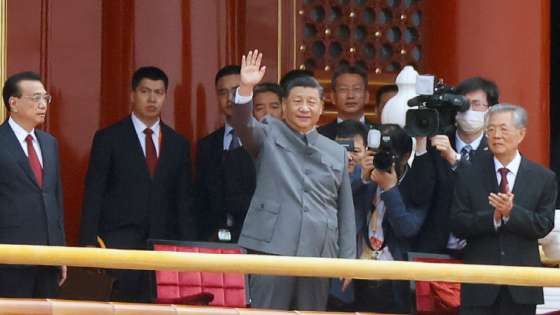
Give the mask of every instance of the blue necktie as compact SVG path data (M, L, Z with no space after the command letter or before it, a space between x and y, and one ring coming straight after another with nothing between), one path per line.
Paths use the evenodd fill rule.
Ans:
M462 157L462 159L470 163L471 158L470 153L470 152L472 149L473 148L469 145L465 145L461 150L460 153Z

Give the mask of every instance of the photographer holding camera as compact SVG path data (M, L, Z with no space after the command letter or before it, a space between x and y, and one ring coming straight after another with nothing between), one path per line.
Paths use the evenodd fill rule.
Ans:
M375 186L375 195L373 201L369 203L373 210L361 217L356 216L356 220L362 220L361 239L359 246L362 259L389 260L407 261L407 252L413 249L414 239L423 224L429 209L432 194L421 187L425 186L432 187L435 180L433 166L427 154L417 156L412 167L408 166L407 162L412 152L412 140L402 128L393 124L387 124L380 127L380 140L377 147L362 161L362 180ZM385 280L377 281L355 280L355 302L357 311L362 311L388 313L410 313L409 288L409 281L391 281ZM416 138L425 148L426 138ZM368 136L368 148L376 147L370 143Z
M453 190L455 179L455 173L475 159L483 151L488 149L486 137L483 132L484 119L489 107L498 103L499 91L495 83L480 77L473 77L459 83L454 92L464 96L470 104L469 110L462 112L458 112L455 117L455 126L443 134L436 135L430 138L431 145L428 145L428 153L432 158L434 163L436 182L434 189L434 196L428 217L417 238L416 251L436 253L450 253L457 256L460 250L464 247L464 243L450 234L449 223L449 216L452 203Z

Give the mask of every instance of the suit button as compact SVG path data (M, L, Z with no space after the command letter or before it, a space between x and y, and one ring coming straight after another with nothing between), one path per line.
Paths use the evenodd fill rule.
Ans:
M264 206L266 205L262 204L260 206L261 209L264 209Z
M312 151L308 151L307 154L307 156L310 156L314 153Z
M303 211L305 212L309 212L309 208L306 206L304 206Z
M304 172L305 175L309 175L311 173L310 170L306 169Z
M506 254L505 253L503 250L501 253L502 256Z

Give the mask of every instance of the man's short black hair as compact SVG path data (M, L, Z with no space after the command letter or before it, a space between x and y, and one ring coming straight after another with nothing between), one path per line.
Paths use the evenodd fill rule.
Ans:
M239 75L241 71L241 66L237 65L227 65L219 70L215 78L215 86L217 86L217 83L222 77L230 75Z
M376 93L376 105L379 105L383 94L390 92L398 92L398 86L396 85L384 85L379 88Z
M338 124L337 125L337 132L336 136L340 138L352 138L358 135L363 139L364 146L367 146L367 134L368 130L365 125L360 122L352 119L348 119Z
M148 67L142 67L137 70L133 75L132 80L132 90L135 91L138 86L143 79L149 79L155 81L163 80L164 85L167 92L169 80L167 76L164 71L156 67L150 66Z
M380 126L380 131L382 136L389 135L391 139L392 148L394 153L398 155L399 159L408 153L412 153L412 139L399 125L395 124L384 124Z
M284 75L280 81L280 86L285 90L283 91L287 91L287 85L289 81L301 76L308 76L313 77L314 75L313 71L309 70L304 70L296 69L290 71Z
M259 94L267 92L271 92L276 94L279 98L281 100L285 97L285 92L283 88L278 84L270 82L265 82L257 85L253 88L253 98L254 98Z
M314 77L308 76L300 76L292 79L288 81L286 88L286 97L288 97L292 89L296 87L305 87L314 88L318 90L319 92L320 99L324 99L324 90L322 86L320 84Z
M346 74L356 74L361 76L363 80L364 88L366 88L367 90L368 84L368 79L367 72L363 69L359 67L355 66L345 65L341 65L336 68L332 78L332 89L335 91L337 78L341 75Z
M18 97L18 98L22 96L21 92L19 89L18 83L25 80L34 81L41 81L41 76L35 72L27 71L25 72L18 73L9 77L6 81L3 88L3 97L4 103L8 111L10 111L10 107L9 102L10 97Z
M499 95L500 93L497 86L493 81L487 80L481 77L473 77L465 80L459 83L455 89L455 93L462 95L479 90L481 90L485 92L487 96L488 106L491 106L499 103Z

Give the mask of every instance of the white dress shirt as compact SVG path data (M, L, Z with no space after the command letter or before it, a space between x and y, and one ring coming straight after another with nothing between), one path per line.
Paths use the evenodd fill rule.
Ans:
M462 148L468 144L461 140L458 134L458 132L457 130L455 134L455 138L456 148L455 146L456 152L461 152ZM467 145L469 145L471 146L471 150L477 150L478 146L479 146L484 135L484 133L481 133L479 137Z
M25 155L29 157L28 150L28 145L26 139L28 135L32 135L33 139L32 143L37 155L42 168L43 166L43 161L42 152L40 146L33 129L29 133L24 129L20 126L10 117L8 122L23 150Z
M132 112L131 117L132 121L143 151L144 155L146 155L146 140L147 134L144 133L144 131L147 127L140 119L135 116L134 112ZM159 158L160 148L159 138L160 134L160 120L159 117L155 124L149 128L153 131L151 136L156 150L156 154Z
M363 124L365 124L365 115L361 115L363 116L357 120ZM340 123L344 121L344 120L339 117L337 117L337 123Z
M507 166L503 166L501 162L494 156L495 174L497 179L498 185L500 185L502 178L501 174L498 170L504 167L508 169L509 171L506 176L510 192L513 191L516 178L520 166L521 160L521 156L518 150L514 158ZM494 218L494 225L496 229L500 227L502 223L501 221L496 221ZM509 217L503 216L502 221L507 224Z
M234 129L226 122L225 123L225 128L223 142L223 150L229 150L229 147L233 139L233 137L230 132ZM242 143L238 136L238 140L241 147L242 145Z

